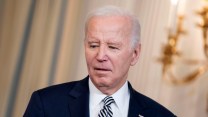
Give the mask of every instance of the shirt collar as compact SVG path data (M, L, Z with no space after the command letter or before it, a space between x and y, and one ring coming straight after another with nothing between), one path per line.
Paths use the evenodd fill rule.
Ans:
M89 79L89 84L90 98L91 109L93 109L97 106L99 105L99 104L102 100L103 99L108 95L103 94L100 90L98 90L92 82L90 78Z
M116 92L111 96L114 98L114 99L116 103L116 104L121 111L122 113L122 108L124 105L123 101L124 102L127 98L128 100L130 96L128 86L128 82L126 81L122 87ZM98 90L92 82L90 78L89 79L89 84L90 98L90 102L91 106L90 106L92 109L98 105L99 105L99 103L108 95L103 94L100 90Z
M128 100L130 96L128 86L127 80L124 85L116 92L111 96L113 97L115 101L117 106L118 106L119 110L121 110L122 113L122 107L124 107L124 102L125 102L127 98Z

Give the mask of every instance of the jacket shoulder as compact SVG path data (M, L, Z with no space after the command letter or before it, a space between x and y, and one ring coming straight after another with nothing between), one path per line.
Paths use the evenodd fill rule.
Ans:
M69 116L69 103L71 103L74 99L74 97L72 97L77 95L77 93L73 93L80 89L80 91L81 91L86 88L88 84L87 82L88 82L87 78L84 79L79 81L75 81L61 84L51 86L41 89L38 90L34 92L33 93L30 100L24 115L24 117L43 117L44 115L46 116L55 117L59 116L61 117L65 116ZM86 93L78 92L78 94L84 94ZM73 96L70 95L73 94Z
M172 112L160 104L154 100L140 93L133 89L132 88L133 97L136 103L143 109L145 114L143 114L147 116L162 117L176 117Z
M54 85L46 87L47 88L43 88L36 91L34 92L38 92L40 95L44 96L51 95L49 96L54 95L67 94L77 83L79 81L74 81L70 82L59 84Z

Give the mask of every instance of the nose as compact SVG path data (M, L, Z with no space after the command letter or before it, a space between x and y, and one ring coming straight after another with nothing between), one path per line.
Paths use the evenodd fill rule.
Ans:
M104 46L100 46L99 50L98 50L96 58L99 62L103 62L108 60L107 52Z

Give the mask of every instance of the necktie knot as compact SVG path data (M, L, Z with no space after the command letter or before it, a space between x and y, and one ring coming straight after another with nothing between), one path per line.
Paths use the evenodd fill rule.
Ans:
M102 101L104 102L104 106L102 110L101 108L99 115L98 113L98 117L112 117L113 115L112 109L111 109L110 105L113 103L115 103L114 99L110 96L106 96Z
M104 105L104 106L108 106L113 103L115 102L113 98L111 96L107 96L103 99Z

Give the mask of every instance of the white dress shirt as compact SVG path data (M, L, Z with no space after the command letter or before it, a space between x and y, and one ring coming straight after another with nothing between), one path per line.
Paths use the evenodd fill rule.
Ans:
M128 85L127 80L124 85L116 92L112 95L111 95L115 101L115 103L112 103L111 106L113 113L113 117L126 117L128 116L128 112L129 106L130 95L128 87ZM90 113L90 117L98 117L98 114L103 107L104 103L102 101L107 95L104 94L99 90L95 87L90 78L89 79L89 86L90 96L89 105Z

